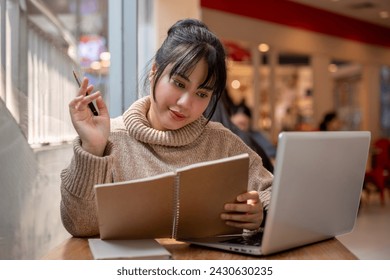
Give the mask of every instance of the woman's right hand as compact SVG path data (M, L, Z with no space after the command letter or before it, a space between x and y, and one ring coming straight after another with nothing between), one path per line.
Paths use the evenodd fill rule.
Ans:
M93 91L93 85L88 85L88 79L84 78L79 89L78 95L69 103L69 109L71 118L73 125L81 140L81 145L85 151L86 151L97 156L103 156L104 151L107 144L110 131L110 119L107 107L99 91L88 95L85 94ZM92 101L96 101L96 105L100 114L96 117L87 105Z

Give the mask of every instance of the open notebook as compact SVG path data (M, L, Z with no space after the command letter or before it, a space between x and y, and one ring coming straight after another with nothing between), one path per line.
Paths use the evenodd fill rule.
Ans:
M159 175L142 179L118 183L102 184L95 186L100 235L100 239L144 239L170 237L175 238L186 238L212 236L224 234L231 234L241 232L241 230L227 226L220 217L225 203L234 201L238 195L247 191L249 160L248 153L222 159L194 164L178 169L174 172L169 172Z
M263 232L250 236L234 235L208 238L188 239L182 240L195 244L241 253L257 255L269 254L327 239L352 231L356 220L365 171L370 142L370 132L283 132L279 136L271 202Z

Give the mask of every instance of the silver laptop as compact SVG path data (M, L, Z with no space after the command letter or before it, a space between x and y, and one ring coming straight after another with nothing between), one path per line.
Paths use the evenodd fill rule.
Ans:
M352 231L356 220L363 183L370 142L370 132L364 131L357 132L282 132L279 136L271 202L263 231L253 236L221 236L212 238L183 240L189 243L253 255L265 255L328 239Z

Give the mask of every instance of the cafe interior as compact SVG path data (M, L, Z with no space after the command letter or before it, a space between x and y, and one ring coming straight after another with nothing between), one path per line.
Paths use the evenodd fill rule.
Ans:
M136 100L142 96L140 80L145 73L145 68L165 36L168 27L181 18L199 18L223 41L227 56L227 93L233 105L243 105L250 113L247 128L262 135L264 148L271 161L275 160L279 132L285 131L309 131L330 130L371 132L371 143L357 220L353 231L336 238L358 258L367 260L390 259L390 1L384 0L271 0L263 1L241 0L143 0L56 0L0 0L0 63L0 120L0 213L7 213L0 216L0 259L41 259L70 236L62 226L60 215L60 171L68 165L73 154L72 141L77 136L70 119L67 105L79 89L72 75L72 70L88 78L103 95L112 117L118 116ZM337 126L324 129L321 125L327 117L337 118Z

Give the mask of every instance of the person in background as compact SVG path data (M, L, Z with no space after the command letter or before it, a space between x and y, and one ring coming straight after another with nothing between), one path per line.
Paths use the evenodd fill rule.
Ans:
M231 118L232 123L234 124L241 130L249 133L252 138L256 141L256 143L262 147L266 153L268 157L272 158L276 158L276 148L260 131L252 130L252 116L251 111L246 105L244 101L243 101L233 108Z
M336 131L341 130L342 125L341 121L338 116L337 112L333 111L329 111L331 112L326 113L323 118L319 126L319 130L322 131Z
M200 21L193 19L185 19L177 22L169 30L166 38L154 56L149 74L145 81L145 91L148 95L134 102L122 116L111 119L100 92L91 93L93 88L85 77L82 82L78 94L69 104L71 120L78 135L73 144L74 155L68 167L61 172L61 216L64 227L74 236L84 237L98 235L99 231L94 189L94 184L117 182L143 178L175 170L193 163L219 159L244 153L248 153L250 163L249 170L248 191L239 195L234 203L226 203L221 218L227 225L251 232L259 231L270 202L273 175L264 167L262 158L242 141L239 137L219 123L210 121L226 85L226 76L225 51L219 39ZM96 102L99 113L96 117L87 106L92 101ZM209 113L204 117L205 108L210 108Z

